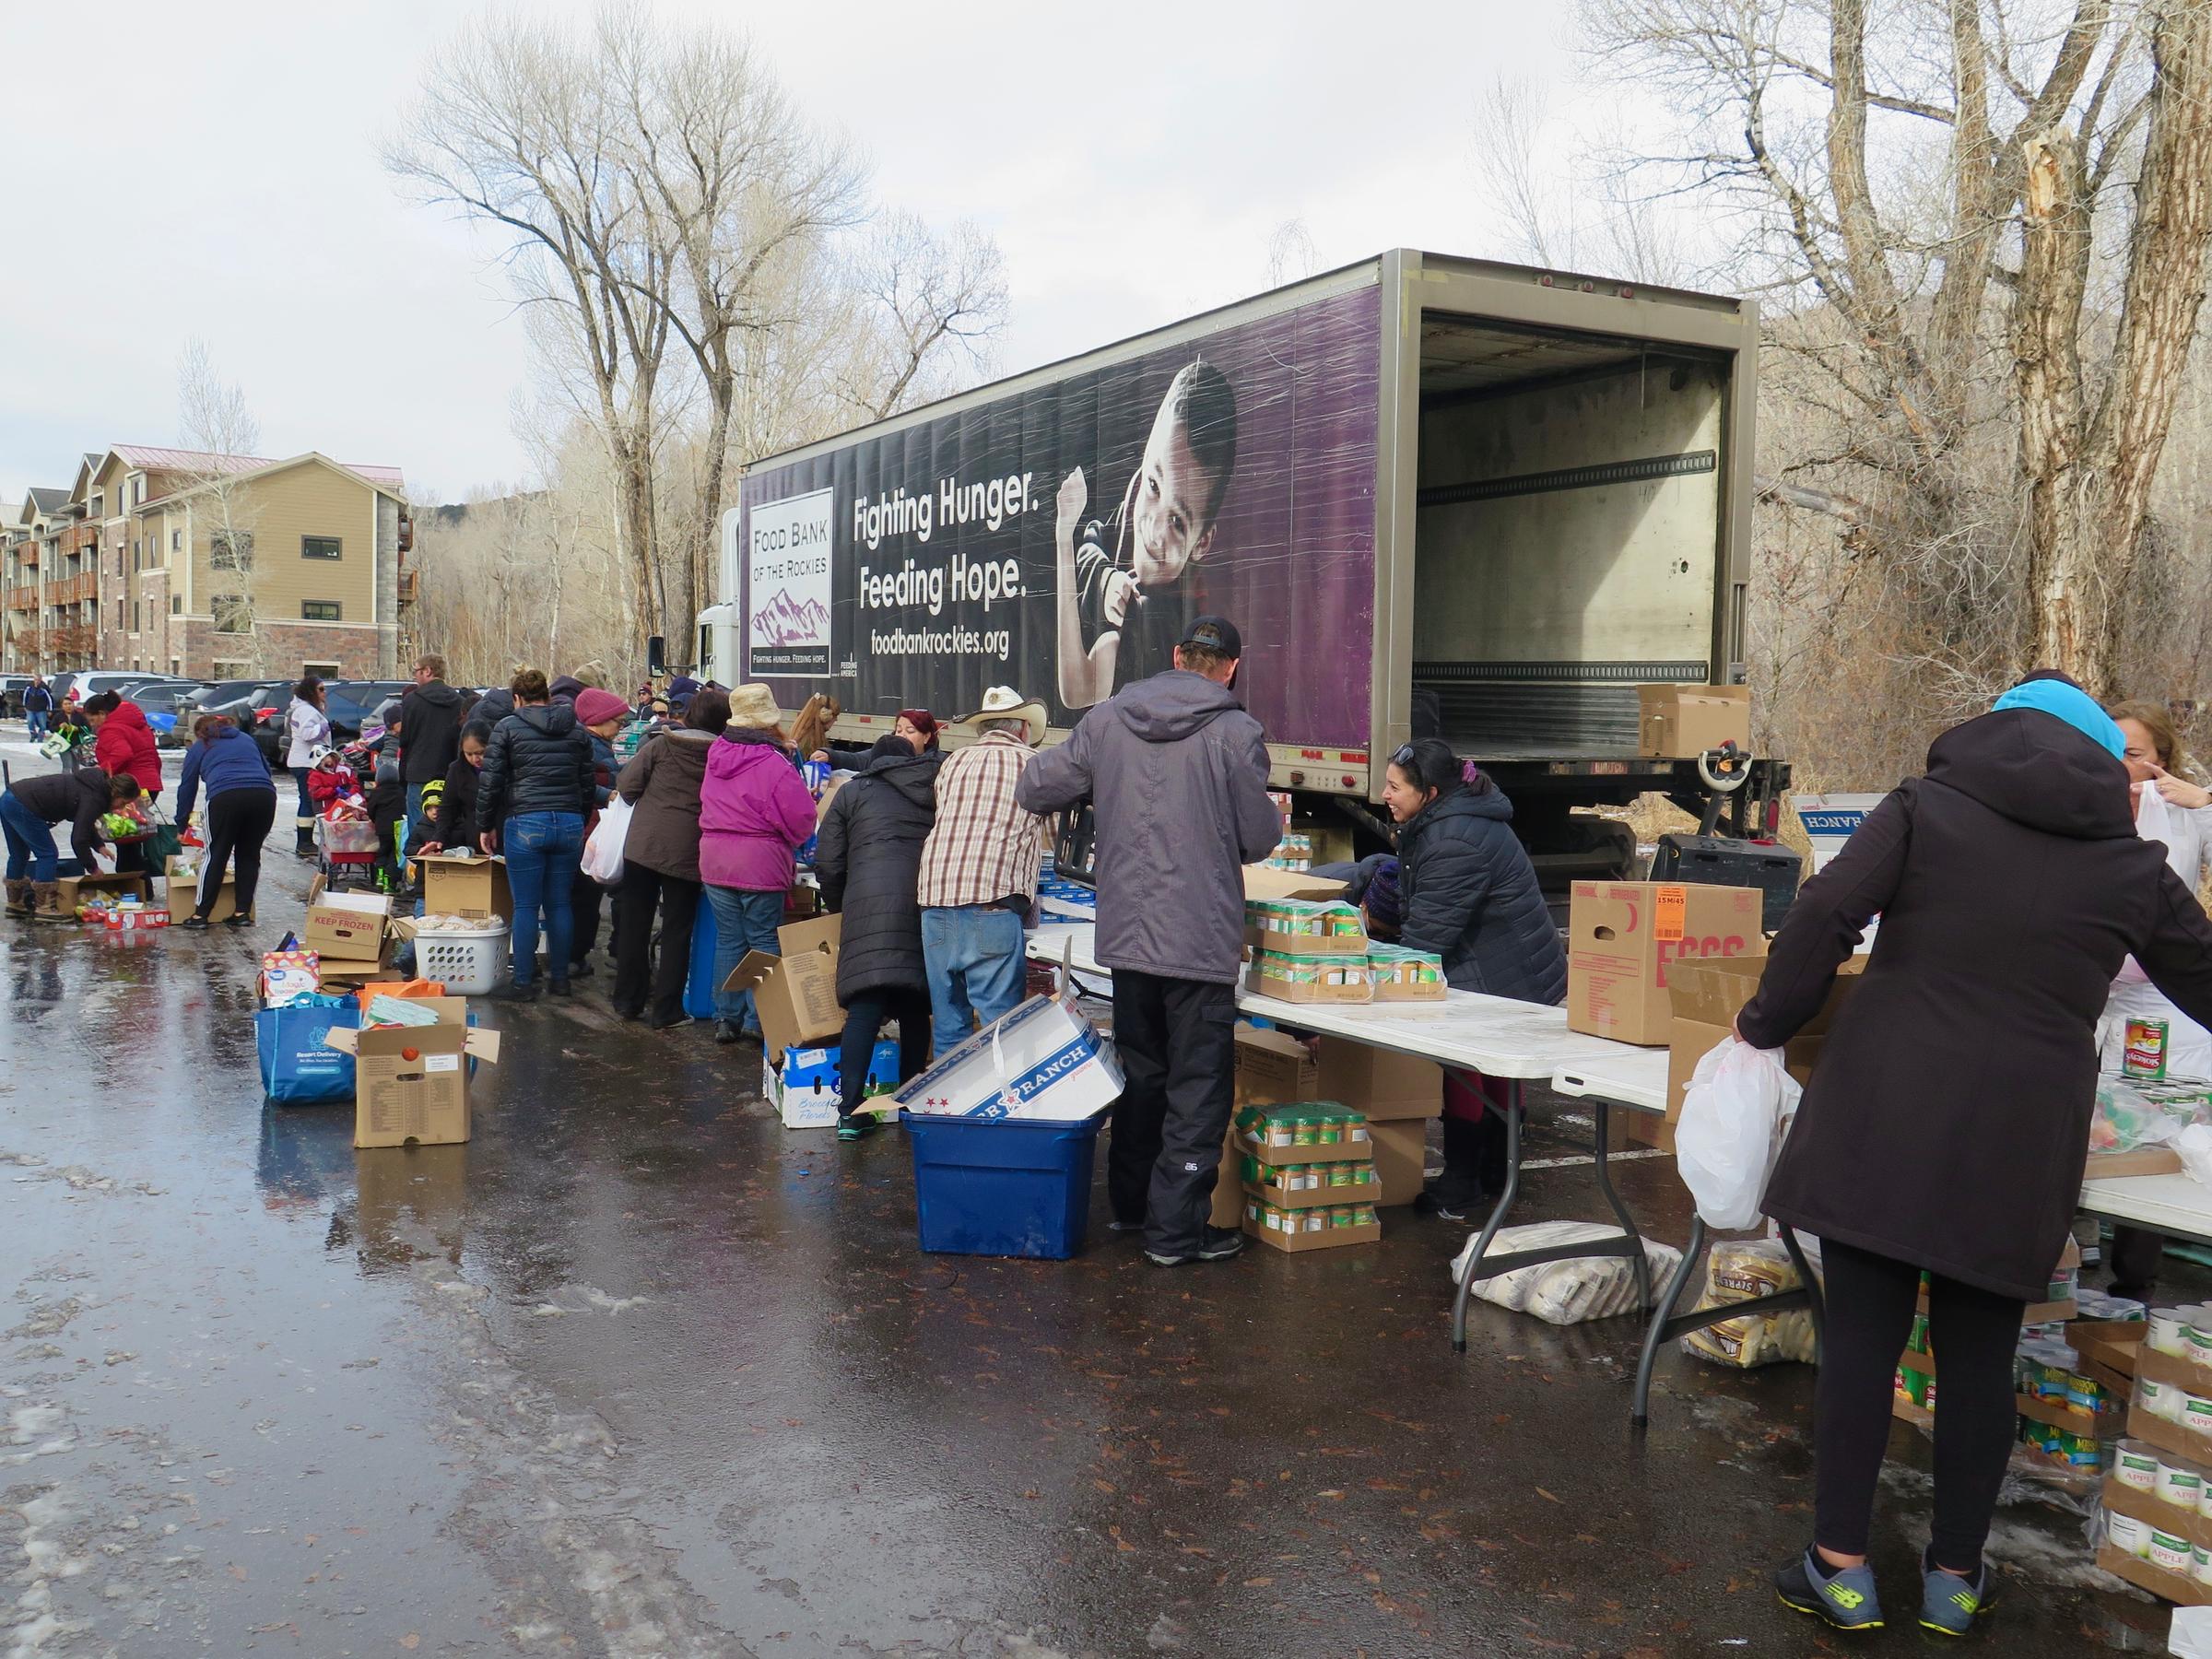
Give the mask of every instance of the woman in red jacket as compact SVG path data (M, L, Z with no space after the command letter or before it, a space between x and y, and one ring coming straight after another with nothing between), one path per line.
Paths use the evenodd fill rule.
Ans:
M147 806L151 809L163 785L156 737L138 706L112 690L89 698L83 709L95 732L94 763L112 778L128 775L136 779L144 791ZM144 843L118 845L117 866L120 873L146 869Z

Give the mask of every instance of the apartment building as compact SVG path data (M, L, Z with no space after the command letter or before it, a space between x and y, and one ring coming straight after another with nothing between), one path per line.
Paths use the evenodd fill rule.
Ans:
M68 490L32 489L0 552L8 582L0 605L8 623L0 665L15 672L97 665L220 679L316 674L338 677L390 677L397 672L416 580L406 563L413 540L399 468L346 465L313 452L282 460L120 444L85 456ZM21 552L34 543L42 549L34 560ZM36 628L16 621L36 613Z

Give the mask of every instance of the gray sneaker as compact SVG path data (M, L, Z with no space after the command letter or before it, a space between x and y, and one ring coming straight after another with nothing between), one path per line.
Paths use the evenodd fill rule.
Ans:
M1919 1623L1925 1630L1948 1635L1965 1635L1994 1606L1986 1562L1979 1567L1971 1580L1935 1567L1931 1547L1923 1557L1924 1595Z
M1201 1240L1194 1251L1180 1253L1166 1253L1147 1249L1145 1253L1149 1261L1161 1267L1176 1267L1198 1261L1208 1262L1229 1259L1241 1253L1245 1239L1240 1230L1206 1226L1202 1228Z
M1780 1599L1786 1607L1818 1618L1836 1628L1848 1630L1879 1629L1884 1623L1874 1575L1868 1566L1837 1570L1829 1569L1810 1547L1776 1572L1774 1581Z

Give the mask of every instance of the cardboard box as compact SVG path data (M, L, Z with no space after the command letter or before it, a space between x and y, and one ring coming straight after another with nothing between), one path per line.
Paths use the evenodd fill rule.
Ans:
M318 976L321 989L326 993L357 992L361 985L388 979L392 971L388 944L374 959L359 959L323 957L318 960Z
M2183 1167L2179 1153L2170 1147L2158 1146L2127 1152L2093 1152L2086 1155L2085 1180L2182 1173Z
M782 925L777 932L781 956L748 951L724 982L724 992L752 990L770 1060L777 1060L788 1050L822 1044L841 1034L845 1017L836 995L836 967L842 919L833 914Z
M495 1065L500 1057L500 1032L468 1027L465 999L439 997L426 1003L437 1015L437 1024L418 1027L334 1028L324 1037L327 1046L356 1057L356 1147L377 1147L464 1143L470 1138L468 1061L473 1058Z
M453 914L487 920L494 916L512 924L513 907L504 856L465 855L457 852L444 852L417 859L422 876L424 912L432 915Z
M1375 1002L1442 1002L1449 998L1450 987L1443 974L1441 956L1380 944L1370 947L1370 964L1372 975Z
M1380 1182L1370 1179L1352 1185L1326 1185L1292 1191L1268 1181L1242 1182L1246 1194L1258 1197L1278 1207L1295 1209L1325 1208L1346 1204L1377 1203ZM1347 1164L1352 1160L1337 1160Z
M1358 1111L1371 1122L1436 1117L1441 1111L1442 1069L1436 1062L1341 1038L1323 1035L1317 1042L1317 1093L1295 1098L1324 1098Z
M835 1127L841 1101L841 1050L830 1047L786 1050L779 1063L764 1058L763 1098L776 1109L785 1129ZM895 1116L897 1109L890 1098L897 1088L900 1060L900 1043L894 1040L881 1040L874 1045L862 1102L854 1115Z
M301 947L313 950L327 961L357 962L376 960L382 957L386 927L391 912L388 896L363 892L328 890L320 874L311 883L306 914L300 935Z
M106 899L137 898L150 903L151 887L149 878L142 874L93 873L76 877L62 877L57 879L58 898L63 910L73 915L79 904L94 895ZM189 906L184 913L191 914Z
M1693 759L1729 741L1747 753L1751 747L1750 688L1745 686L1648 685L1637 687L1640 708L1640 752L1645 757Z
M171 855L164 864L167 903L172 924L180 924L194 914L199 895L199 873L206 851L196 850L188 855ZM223 922L235 913L236 882L231 871L226 867L209 921ZM193 873L180 876L177 871L181 865Z
M1343 881L1271 868L1262 865L1242 865L1244 897L1248 900L1275 899L1324 900L1341 898L1347 889Z
M1369 1004L1373 1000L1371 978L1364 955L1291 955L1265 951L1254 959L1248 969L1246 986L1250 993L1290 1004Z
M1673 1013L1669 992L1671 970L1686 959L1763 957L1767 947L1761 924L1763 897L1757 889L1693 885L1577 881L1572 886L1570 911L1568 1023L1571 1030L1643 1046L1665 1045Z
M1670 1058L1666 1108L1663 1118L1641 1112L1625 1114L1631 1137L1671 1152L1686 1091L1699 1061L1729 1036L1733 1021L1756 990L1766 962L1763 957L1713 958L1677 961L1671 971L1669 996L1674 1015L1669 1026ZM1855 956L1843 965L1820 1011L1783 1050L1785 1069L1802 1085L1808 1081L1836 1013L1854 988L1868 958Z
M1302 1101L1318 1098L1319 1066L1306 1044L1287 1032L1239 1023L1234 1035L1235 1074L1234 1106Z
M2099 1567L2165 1601L2183 1606L2202 1606L2212 1602L2212 1586L2164 1571L2150 1562L2124 1554L2108 1542L2100 1547L2096 1559Z
M1109 1108L1122 1093L1124 1080L1112 1046L1066 1000L1041 996L1030 998L998 1021L959 1044L903 1087L894 1098L898 1105L914 1112L985 1119L1017 1118L1032 1121L1081 1122Z
M2140 1357L2148 1329L2147 1321L2077 1321L2068 1329L2067 1341L2084 1359L2097 1363L2130 1380L2137 1374Z
M1373 1161L1380 1180L1381 1194L1375 1201L1383 1207L1410 1204L1422 1191L1425 1182L1427 1117L1418 1117L1389 1121L1370 1121L1370 1132Z
M1243 1215L1241 1225L1246 1233L1262 1242L1288 1253L1379 1241L1382 1232L1379 1222L1362 1226L1288 1234L1263 1225L1253 1214Z
M1255 950L1296 956L1338 955L1366 957L1371 947L1359 912L1347 903L1327 900L1247 900L1247 941ZM1288 924L1301 919L1312 924L1335 927L1336 931L1301 932Z

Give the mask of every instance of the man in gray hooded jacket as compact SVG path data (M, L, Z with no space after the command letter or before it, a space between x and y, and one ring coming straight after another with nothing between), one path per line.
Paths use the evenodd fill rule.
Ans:
M1233 1100L1235 994L1243 942L1242 865L1268 856L1281 838L1281 818L1267 793L1268 761L1262 727L1230 692L1241 650L1240 632L1227 618L1202 616L1193 620L1174 652L1174 669L1134 684L1088 712L1066 743L1030 760L1016 791L1019 806L1041 814L1094 802L1099 895L1097 959L1113 973L1114 1033L1126 1087L1114 1109L1109 1162L1110 1198L1118 1230L1145 1225L1147 1254L1162 1266L1237 1254L1242 1235L1206 1222Z

